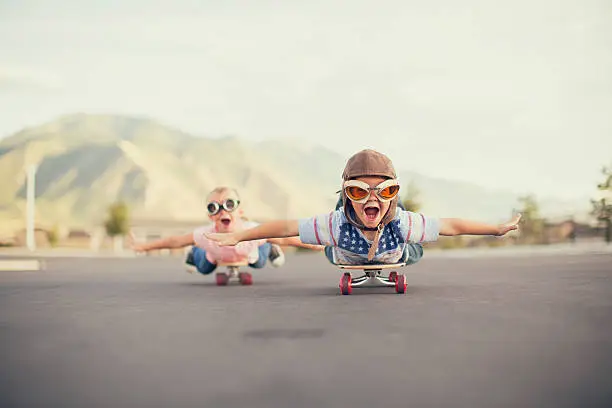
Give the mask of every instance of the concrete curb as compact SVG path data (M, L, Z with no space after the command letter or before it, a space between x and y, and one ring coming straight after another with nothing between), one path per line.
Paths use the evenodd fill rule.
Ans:
M145 255L137 255L130 251L126 251L122 253L85 251L57 249L51 250L39 250L31 252L26 249L19 248L19 249L12 248L8 249L0 249L0 259L5 258L21 257L30 258L120 258L134 258L143 256Z
M429 258L476 258L507 257L557 256L584 255L612 254L612 245L603 244L575 245L567 244L540 246L516 246L493 248L449 249L451 250L426 250L426 256Z
M38 271L44 269L44 263L38 260L26 259L0 259L0 271Z
M539 246L514 246L491 248L468 248L441 250L437 249L425 249L425 257L430 258L474 258L507 257L550 256L580 255L589 254L612 254L612 245L608 245L603 243L545 245ZM107 252L95 252L84 250L61 249L30 251L23 248L0 249L0 260L17 257L29 259L36 258L94 258L111 259L160 258L172 258L181 259L180 255L153 255L135 254L129 251L119 253Z

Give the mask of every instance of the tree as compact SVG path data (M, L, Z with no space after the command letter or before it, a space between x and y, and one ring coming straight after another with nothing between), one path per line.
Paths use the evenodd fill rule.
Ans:
M534 195L526 195L517 199L521 205L521 209L519 211L522 215L520 225L520 236L521 234L520 242L531 244L539 244L544 242L544 220L540 215L539 205Z
M57 224L55 224L51 229L47 230L47 237L48 241L51 246L52 247L56 247L59 242L59 237L60 233L59 232L59 228Z
M119 251L124 243L122 239L129 231L129 210L127 205L123 202L117 202L108 207L108 216L104 224L107 235L113 238L115 251Z
M612 167L603 167L602 172L605 178L605 181L597 186L598 190L601 192L599 200L591 200L593 207L591 214L600 222L604 223L605 227L605 239L607 243L612 243Z
M421 194L419 190L414 182L410 182L406 189L406 194L404 195L404 199L402 203L407 211L417 212L421 209L421 204L418 200L418 196Z

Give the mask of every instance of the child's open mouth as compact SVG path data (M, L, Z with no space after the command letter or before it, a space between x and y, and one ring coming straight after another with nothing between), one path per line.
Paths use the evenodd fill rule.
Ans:
M370 207L366 207L364 210L366 217L367 221L372 221L370 222L376 221L377 218L379 213L379 208L372 206Z
M229 218L223 218L220 220L223 226L228 227L231 223L231 219Z

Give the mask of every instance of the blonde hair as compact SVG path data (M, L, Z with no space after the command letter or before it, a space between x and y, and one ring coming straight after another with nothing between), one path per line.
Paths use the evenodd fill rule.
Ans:
M207 201L209 199L211 195L220 193L229 192L233 192L238 200L240 200L240 196L235 188L230 187L226 186L219 186L214 189L208 193L207 197Z

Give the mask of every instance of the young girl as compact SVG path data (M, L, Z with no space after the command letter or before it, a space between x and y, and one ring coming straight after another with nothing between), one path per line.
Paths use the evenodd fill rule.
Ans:
M218 262L238 262L245 261L253 268L263 268L268 258L275 267L283 265L285 257L279 245L304 247L309 249L322 250L324 247L304 244L298 238L264 239L247 241L232 247L224 247L207 238L204 234L211 233L233 233L257 226L257 223L245 221L243 210L240 206L240 200L236 190L228 187L217 187L207 196L207 205L208 217L212 221L211 225L198 228L190 234L169 237L152 242L139 244L132 243L132 249L137 252L146 252L152 250L178 248L193 245L185 261L188 271L192 272L196 270L202 274L210 274L215 270Z
M233 246L247 241L277 237L298 237L303 243L326 246L325 251L327 257L333 264L356 264L405 262L411 264L419 261L424 253L421 243L437 240L439 236L472 235L493 235L500 236L517 229L520 215L506 224L494 225L456 218L434 218L398 208L398 195L400 188L394 167L389 158L378 152L368 149L357 153L349 159L343 172L342 197L342 208L307 219L274 221L241 231L229 232L206 232L205 236L223 246Z

